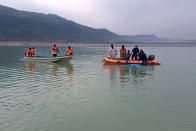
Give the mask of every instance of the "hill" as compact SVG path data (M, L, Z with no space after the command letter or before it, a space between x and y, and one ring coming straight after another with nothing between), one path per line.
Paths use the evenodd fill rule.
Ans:
M123 35L119 35L110 31L106 29L97 29L82 25L66 19L53 14L46 14L30 12L18 10L9 7L3 6L0 5L0 41L54 41L65 42L88 43L93 43L124 42L144 42L142 43L148 42L146 43L153 42L167 42L168 40L169 39L160 38L154 35L137 35L133 36Z

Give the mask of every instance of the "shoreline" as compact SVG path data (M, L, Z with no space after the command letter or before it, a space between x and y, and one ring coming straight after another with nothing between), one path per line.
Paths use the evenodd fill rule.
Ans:
M67 47L65 46L80 47L110 47L110 44L112 43L104 44L97 44L81 43L66 43L58 42L60 43L54 42L42 42L26 41L0 41L0 47L3 46L32 46L36 47L41 46L51 46L55 43L58 46ZM196 47L196 44L188 43L145 43L147 44L141 43L134 44L136 43L132 44L122 44L125 45L127 47L135 47L133 46L137 45L141 47ZM113 44L117 47L121 47L123 45L121 44Z

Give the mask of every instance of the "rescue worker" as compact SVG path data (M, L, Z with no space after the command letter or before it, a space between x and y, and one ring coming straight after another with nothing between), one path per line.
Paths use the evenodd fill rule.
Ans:
M131 51L132 57L132 61L133 59L134 57L136 61L137 59L137 55L138 57L139 51L137 44L134 49L133 47L132 53Z
M122 47L120 50L120 58L124 58L122 59L126 58L126 47L125 49L123 44Z
M59 52L59 51L55 44L54 43L52 50L53 57L56 57L58 52Z
M116 58L117 52L117 50L115 49L113 44L111 44L110 55L111 58Z
M148 59L146 54L143 50L143 54L142 52L140 60L141 59L142 60L142 64L144 64L144 65L148 63Z
M31 52L31 48L30 48L26 51L25 56L27 57L31 57L32 56Z
M33 46L31 50L32 56L35 56L36 52L35 53L35 48Z
M66 55L73 55L73 52L71 46L68 46L67 50Z
M126 63L127 65L130 58L131 54L129 49L126 55Z
M139 59L137 60L142 60L142 56L144 52L141 48L139 54Z

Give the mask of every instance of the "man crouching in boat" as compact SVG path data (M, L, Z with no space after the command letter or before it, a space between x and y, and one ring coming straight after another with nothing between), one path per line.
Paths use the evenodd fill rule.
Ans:
M59 51L55 44L54 43L52 50L53 57L56 57L58 52L59 52Z
M35 56L35 48L33 47L31 48L30 48L26 51L25 56L27 57L31 57Z
M34 47L32 47L31 52L32 56L36 56L36 52Z
M72 46L68 46L67 50L66 55L73 55L73 51L71 47Z
M148 63L148 59L146 53L142 50L140 50L139 56L139 60L142 60L142 64L145 65Z
M27 57L31 57L32 56L32 52L30 47L26 52L25 55Z

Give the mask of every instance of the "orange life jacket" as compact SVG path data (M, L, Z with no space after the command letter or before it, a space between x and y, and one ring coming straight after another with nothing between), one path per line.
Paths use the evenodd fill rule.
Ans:
M31 52L32 56L35 56L35 49L32 49Z
M66 56L67 55L72 55L73 54L72 49L72 48L68 49L67 50Z
M30 52L30 56L34 56L32 55L33 53L32 48L29 52Z
M123 49L122 47L120 51L120 56L123 57L127 56L126 55L126 48Z
M58 50L57 47L53 47L52 52L52 54L57 54Z
M26 57L29 57L30 55L30 50L27 50L25 54L26 54Z

